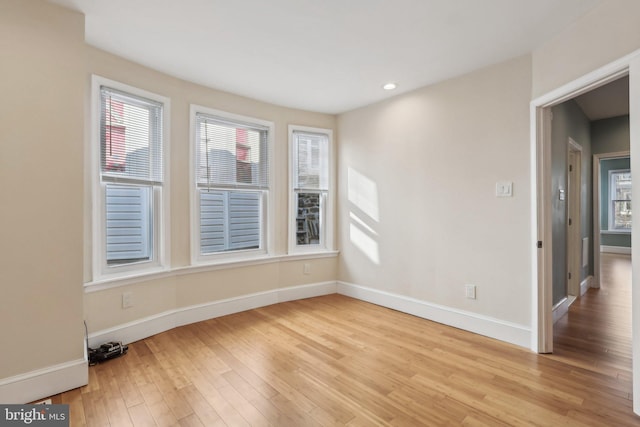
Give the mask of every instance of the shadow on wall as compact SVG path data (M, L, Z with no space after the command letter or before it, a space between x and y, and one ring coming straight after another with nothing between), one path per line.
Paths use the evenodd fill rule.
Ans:
M348 168L348 199L350 203L350 229L349 233L351 243L361 251L370 261L376 265L380 264L379 246L377 241L378 235L375 228L379 221L379 212L378 191L377 184L372 180L351 168Z

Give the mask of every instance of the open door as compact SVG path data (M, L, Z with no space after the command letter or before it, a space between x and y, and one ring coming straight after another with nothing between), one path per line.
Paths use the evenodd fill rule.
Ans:
M582 147L570 137L568 143L567 170L568 181L567 184L568 191L567 218L566 222L567 226L567 294L570 304L580 296L580 284L582 269L582 244L581 221L581 181Z
M632 332L633 406L634 412L640 415L640 233L632 231ZM630 105L630 158L631 170L640 171L640 55L635 55L631 60L629 65ZM632 200L640 200L640 173L634 173L632 177ZM640 230L640 215L636 214L632 216L632 230Z

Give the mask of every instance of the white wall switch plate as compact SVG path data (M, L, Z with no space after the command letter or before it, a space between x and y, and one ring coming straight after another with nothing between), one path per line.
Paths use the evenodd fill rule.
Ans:
M465 294L466 298L472 299L476 299L476 286L474 285L469 284L465 285Z
M496 196L499 197L512 197L513 193L513 182L509 181L500 181L496 183Z

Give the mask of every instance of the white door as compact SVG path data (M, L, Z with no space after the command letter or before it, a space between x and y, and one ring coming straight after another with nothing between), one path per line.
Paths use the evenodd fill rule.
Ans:
M566 224L567 224L567 295L571 303L575 298L580 296L581 262L582 249L581 239L581 147L569 137L568 146L568 157L567 172L568 180L567 184L568 192L568 204Z

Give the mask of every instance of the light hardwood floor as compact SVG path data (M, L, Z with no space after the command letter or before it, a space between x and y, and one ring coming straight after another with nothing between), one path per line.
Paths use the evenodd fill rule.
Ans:
M599 291L594 289L572 306L567 317L556 324L555 355L539 355L518 347L338 295L284 303L181 327L132 344L128 355L90 368L90 385L53 397L53 403L70 403L71 426L247 426L313 426L520 425L640 426L640 419L632 414L631 393L629 259L604 256L603 272L606 279Z

